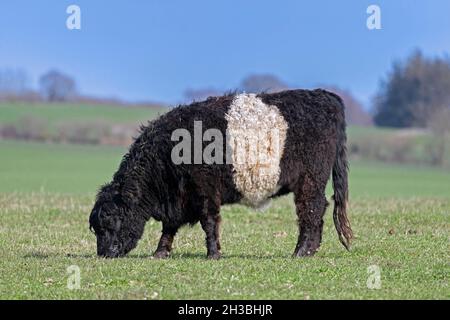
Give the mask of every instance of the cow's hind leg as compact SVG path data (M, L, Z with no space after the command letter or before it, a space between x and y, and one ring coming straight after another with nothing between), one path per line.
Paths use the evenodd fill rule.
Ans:
M325 196L325 183L319 185L307 177L305 177L303 183L295 193L295 202L299 226L299 232L298 241L294 252L294 256L298 257L314 255L318 250L321 244L323 225L323 217L328 203Z
M217 248L220 256L221 252L220 235L220 229L221 217L222 216L218 215L217 220L215 226L215 233Z
M157 249L154 254L153 257L158 259L165 258L169 257L172 247L173 240L177 232L178 228L173 227L169 227L163 224L163 228L162 233Z
M219 227L221 219L220 214L220 205L214 204L209 200L205 200L205 201L200 220L201 225L206 235L207 257L211 259L216 259L220 258L221 254L220 249L221 249L219 236Z

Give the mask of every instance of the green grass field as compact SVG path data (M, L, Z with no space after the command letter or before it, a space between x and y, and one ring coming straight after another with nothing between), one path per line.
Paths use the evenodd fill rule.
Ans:
M450 272L450 172L430 168L353 162L350 169L351 202L350 215L356 237L351 252L346 252L339 243L333 226L329 207L327 213L322 248L314 258L291 259L297 235L294 210L290 195L276 200L266 212L257 212L238 205L223 207L223 258L217 262L205 259L204 236L200 226L182 228L175 241L173 255L170 259L162 261L152 259L150 255L155 248L159 237L160 224L151 220L138 246L128 257L114 260L99 259L95 255L95 237L89 232L87 221L97 187L111 178L125 149L93 146L53 145L0 141L0 299L60 298L201 299L229 298L234 299L314 299L331 298L342 299L423 298L427 299L450 298L449 278ZM66 286L72 275L66 269L74 264L80 271L80 289L71 290ZM374 265L380 270L381 289L369 289L367 283L373 275L368 268Z
M134 123L152 118L163 112L166 109L156 107L152 108L144 107L127 107L103 105L75 104L68 103L40 104L12 103L0 103L0 124L14 124L24 118L30 117L42 120L52 124L62 121L86 121L101 120L116 123L120 123L127 122Z

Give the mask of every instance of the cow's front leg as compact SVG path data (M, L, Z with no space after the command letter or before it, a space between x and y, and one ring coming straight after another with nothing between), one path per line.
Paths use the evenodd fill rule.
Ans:
M209 215L206 217L201 219L201 225L206 235L207 257L211 259L219 259L221 255L220 248L220 244L218 232L219 225L220 219L220 215Z
M317 188L313 185L305 185L302 191L295 193L295 201L298 218L299 228L299 232L298 241L293 255L296 257L311 256L317 252L321 244L323 227L323 217L326 209L327 203L324 193L324 188Z
M220 213L220 204L217 203L210 199L204 199L203 206L200 218L200 222L203 229L206 235L207 257L211 259L218 259L221 255L220 250L219 229L219 225L221 220Z
M174 237L177 231L177 228L169 227L163 225L162 235L161 236L157 249L154 254L153 257L158 259L170 257L169 256L172 249L172 245Z

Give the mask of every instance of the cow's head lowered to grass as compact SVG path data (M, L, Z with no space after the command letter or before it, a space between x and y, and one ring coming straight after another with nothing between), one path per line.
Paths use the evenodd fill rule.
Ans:
M145 224L145 218L141 215L137 214L138 210L136 210L134 201L122 193L119 187L111 184L107 184L101 188L98 194L96 202L90 216L89 221L91 230L95 233L97 240L97 254L104 257L113 258L123 256L136 247L138 241L141 237L143 233Z

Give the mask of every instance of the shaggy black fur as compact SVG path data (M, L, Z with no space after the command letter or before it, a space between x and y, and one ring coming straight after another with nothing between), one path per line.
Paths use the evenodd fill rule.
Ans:
M206 235L208 258L220 258L219 226L220 222L220 205L239 202L242 196L236 189L233 180L232 164L186 164L176 165L171 162L171 150L178 142L171 141L171 134L175 129L184 128L193 133L194 121L202 121L203 132L210 128L217 128L225 135L227 125L225 115L234 98L234 93L220 97L215 97L186 106L177 107L141 129L141 133L124 157L111 182L100 189L89 222L97 237L97 252L99 256L116 257L125 255L136 246L143 233L145 224L151 217L162 222L162 236L154 256L160 258L169 257L173 239L179 228L186 224L196 224L199 220ZM342 243L348 248L351 237L351 231L346 215L347 189L347 170L344 107L339 97L324 90L291 90L273 94L258 95L265 103L277 106L289 125L283 156L281 163L280 190L276 196L294 192L299 224L299 237L294 256L313 255L320 246L323 222L322 218L327 204L324 193L326 184L332 170L335 202L334 216L335 225ZM226 142L224 138L224 151Z

